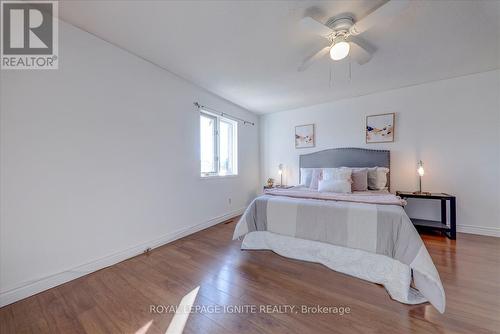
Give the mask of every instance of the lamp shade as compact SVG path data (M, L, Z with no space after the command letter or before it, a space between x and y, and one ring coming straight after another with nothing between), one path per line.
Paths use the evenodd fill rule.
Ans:
M421 161L419 161L418 168L417 167L417 172L420 177L424 176L425 172L424 168L423 167L423 162Z
M330 56L332 60L340 60L344 58L348 55L350 50L350 46L348 42L344 41L340 41L340 42L335 43L330 50Z

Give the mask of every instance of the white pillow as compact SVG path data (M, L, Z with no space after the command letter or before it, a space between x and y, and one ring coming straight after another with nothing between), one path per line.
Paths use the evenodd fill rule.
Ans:
M311 181L309 187L310 189L317 190L318 188L319 181L322 180L322 174L323 170L320 168L314 168L312 174Z
M371 190L386 190L387 188L387 174L389 171L389 169L384 167L375 167L371 168L368 168L368 188Z
M351 193L351 184L349 181L345 180L336 180L330 179L328 180L320 180L318 186L318 191L321 192L347 193Z
M300 185L302 185L308 187L310 186L312 175L314 168L300 168Z
M352 170L351 168L343 167L339 168L324 168L323 171L323 180L331 180L346 181L351 182Z

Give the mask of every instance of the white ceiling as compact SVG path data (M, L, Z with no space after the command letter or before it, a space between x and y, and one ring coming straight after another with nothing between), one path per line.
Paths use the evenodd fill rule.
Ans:
M60 16L67 21L167 69L220 96L252 111L262 113L279 111L431 81L500 68L500 1L415 1L401 14L390 22L382 22L360 36L378 49L371 61L361 67L353 62L351 68L351 81L348 80L348 62L335 64L327 56L302 73L296 70L302 59L323 46L326 40L308 33L300 28L299 21L306 13L324 22L328 17L350 12L359 20L385 0L339 1L96 1L76 1L60 0ZM330 85L330 69L335 71Z

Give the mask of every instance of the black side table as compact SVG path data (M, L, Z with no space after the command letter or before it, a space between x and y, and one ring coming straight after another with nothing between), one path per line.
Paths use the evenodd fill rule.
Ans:
M404 199L409 198L429 199L440 200L441 204L441 221L436 221L412 218L410 218L413 224L417 227L424 229L438 230L442 232L451 239L456 240L456 197L445 193L428 193L416 194L411 192L397 191L396 195ZM450 226L447 225L447 204L448 200L450 204Z

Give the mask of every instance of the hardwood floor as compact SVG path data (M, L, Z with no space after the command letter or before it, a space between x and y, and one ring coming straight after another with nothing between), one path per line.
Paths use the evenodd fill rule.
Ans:
M159 248L146 255L141 255L5 307L0 309L0 333L165 333L175 313L150 312L151 305L162 312L170 305L178 305L185 296L199 286L194 306L205 307L205 312L189 314L183 333L395 333L414 332L437 333L498 333L500 329L500 238L459 234L455 242L440 236L422 236L439 272L447 295L447 309L443 316L428 304L410 306L391 300L383 287L335 272L321 265L284 258L269 251L240 251L240 241L231 241L235 222L218 225ZM350 313L342 315L335 314L269 313L209 313L218 305L220 309L224 306L267 305L317 305L350 307Z

